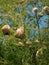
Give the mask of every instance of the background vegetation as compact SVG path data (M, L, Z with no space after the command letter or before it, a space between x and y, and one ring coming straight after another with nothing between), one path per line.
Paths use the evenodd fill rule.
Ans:
M42 10L44 6L49 6L49 0L0 0L0 65L49 65L49 15L48 15L45 13L43 13L43 16L39 18L38 16L37 18L37 14L40 12L44 12ZM25 29L25 35L26 37L24 39L16 38L14 34L18 28L22 26L23 25ZM2 31L2 27L6 24L7 24L11 27L10 32L11 30L11 34L9 35L4 35ZM37 7L38 9L38 11L36 15L33 11L33 10L34 7ZM27 45L26 43L27 41Z

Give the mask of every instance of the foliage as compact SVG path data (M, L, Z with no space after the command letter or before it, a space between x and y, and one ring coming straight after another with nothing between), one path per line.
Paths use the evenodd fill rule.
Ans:
M49 15L48 15L44 12L43 11L43 7L46 6L44 5L49 6L49 1L47 0L0 0L0 65L49 65L49 18L48 20L49 16ZM24 26L25 34L25 38L23 39L16 38L14 33L15 33L18 28L22 26ZM4 35L2 31L2 27L5 25L8 24L11 28L10 30L11 34L9 35ZM39 10L35 12L35 10L33 13L33 8L35 7L39 8L36 10ZM42 13L42 16L40 17L38 17L38 13ZM43 20L43 24L42 26L42 22ZM45 26L43 25L46 24ZM28 42L27 44L25 43Z

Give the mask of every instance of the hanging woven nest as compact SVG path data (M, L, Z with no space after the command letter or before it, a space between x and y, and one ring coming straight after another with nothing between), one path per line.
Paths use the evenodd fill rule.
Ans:
M40 49L38 49L36 53L36 57L38 57L42 55L43 55L43 51L41 47Z
M36 41L35 39L35 43L39 43L41 42L37 39Z
M25 35L24 31L24 27L22 26L16 30L15 35L16 38L24 39Z
M4 35L9 35L10 33L10 26L9 25L5 25L2 27L2 31Z
M26 41L26 45L28 46L32 45L32 42L30 41Z
M21 42L20 41L17 45L20 47L24 46L25 45Z
M38 10L37 6L36 8L35 6L32 11L33 12L37 12Z
M48 16L49 14L49 10L48 10L46 11L45 11Z
M25 0L23 0L19 3L23 4Z
M39 14L38 12L38 16L40 19L43 15L44 14L40 12Z
M43 9L46 14L49 15L49 7L47 6L46 5Z

